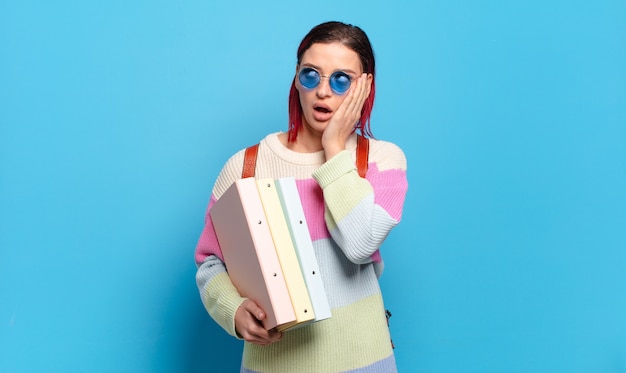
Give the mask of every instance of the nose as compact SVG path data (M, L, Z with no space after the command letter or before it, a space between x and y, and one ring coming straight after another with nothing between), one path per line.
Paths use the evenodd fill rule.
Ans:
M328 78L329 77L322 76L320 80L320 82L316 88L316 95L320 98L324 98L329 97L332 95L332 91L330 87L330 82Z

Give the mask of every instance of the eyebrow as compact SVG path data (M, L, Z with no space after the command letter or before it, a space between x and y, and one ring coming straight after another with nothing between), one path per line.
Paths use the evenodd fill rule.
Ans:
M309 63L302 63L301 66L311 67L316 69L317 70L322 70L322 68L316 65ZM341 71L354 74L354 75L358 75L358 73L350 69L345 69L341 68L333 71L333 72L340 71Z

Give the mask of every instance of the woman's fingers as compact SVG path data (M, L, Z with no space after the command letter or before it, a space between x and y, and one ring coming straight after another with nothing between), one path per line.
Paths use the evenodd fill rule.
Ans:
M337 119L343 122L342 124L350 129L351 132L353 126L360 117L362 108L366 98L366 91L365 87L368 75L364 74L355 79L355 84L348 92L346 97L335 114L338 118Z
M261 321L265 319L265 314L261 308L253 301L249 299L248 299L243 302L241 306L247 311L254 316L257 320Z
M349 116L355 123L360 118L361 114L362 108L367 97L367 74L363 73L360 77L356 79L356 83L353 92L351 89L351 97L345 99L349 100L347 109Z
M358 77L355 81L354 86L349 91L346 97L342 103L344 107L344 116L351 121L353 119L355 110L358 104L359 97L359 93L361 85L362 77Z
M261 322L266 316L262 309L251 300L247 299L241 305L236 312L235 317L235 326L236 330L242 338L248 342L263 345L267 345L279 341L282 337L283 334L274 330L266 331Z
M356 78L352 87L351 87L343 101L334 114L328 126L325 130L322 137L322 145L326 153L327 160L331 158L340 151L345 148L345 143L354 130L356 124L361 116L363 105L369 94L371 82L367 74L362 74L360 77Z

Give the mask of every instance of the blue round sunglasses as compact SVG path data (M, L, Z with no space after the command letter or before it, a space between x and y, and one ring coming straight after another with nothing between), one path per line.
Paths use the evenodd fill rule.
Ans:
M327 78L329 81L330 89L337 94L341 95L348 91L351 85L352 79L346 72L340 71L335 72L329 76L323 76L316 70L310 67L306 67L301 69L298 75L298 79L302 86L308 89L315 89L320 83L322 78Z

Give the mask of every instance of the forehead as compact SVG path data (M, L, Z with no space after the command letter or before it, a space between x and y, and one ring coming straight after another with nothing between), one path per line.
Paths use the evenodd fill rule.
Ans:
M301 65L312 65L324 71L347 70L351 70L357 73L361 72L362 69L360 60L356 52L342 44L337 42L331 43L316 43L311 45L304 53L301 60Z

